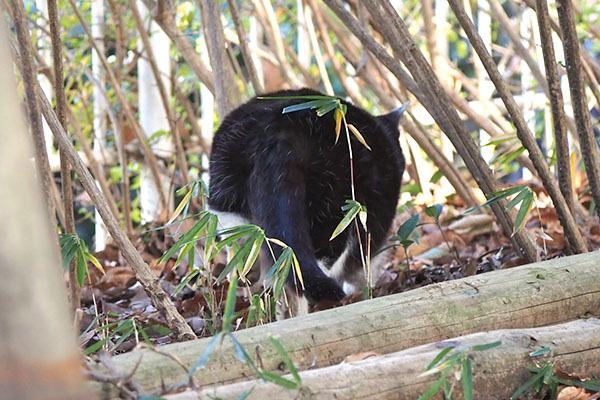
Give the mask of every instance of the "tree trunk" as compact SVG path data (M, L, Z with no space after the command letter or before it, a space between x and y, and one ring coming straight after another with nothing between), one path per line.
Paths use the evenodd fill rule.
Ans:
M198 392L190 391L165 397L170 400L225 399L239 398L245 392L249 393L247 399L273 398L278 399L319 398L344 399L368 398L373 399L416 399L427 391L439 378L440 373L421 377L426 367L444 347L451 346L466 348L501 341L500 346L484 351L473 351L469 353L473 375L473 398L489 399L498 398L506 399L532 376L527 368L550 360L566 372L575 371L582 377L598 377L600 370L597 361L600 357L600 349L597 344L600 336L600 319L588 319L540 328L513 330L502 330L479 333L421 346L382 356L372 356L359 361L351 361L328 367L299 373L303 385L297 390L290 390L277 385L256 379L215 388L208 388ZM552 349L552 358L538 357L534 359L528 354L545 346ZM449 384L454 384L453 398L462 398L461 385L451 374L446 378ZM294 381L292 375L286 375L287 379ZM442 399L441 392L434 399Z
M0 262L3 276L0 280L0 393L3 398L18 399L67 399L84 398L80 368L81 359L71 327L64 283L61 277L57 246L52 232L56 227L50 225L46 209L43 204L41 189L34 179L34 171L31 164L32 145L24 123L16 90L15 79L7 45L7 30L2 20L0 24L0 57L6 61L0 64L0 86L3 90L0 96L0 122L3 128L0 135L3 144L0 148L0 186L4 192L0 199Z
M245 330L234 333L237 339L252 357L259 351L261 364L265 370L277 371L281 359L270 342L269 335L276 335L299 370L324 367L338 363L351 354L368 351L386 354L423 344L485 330L526 328L561 323L585 315L597 315L600 302L600 289L597 284L597 277L600 272L599 254L594 252L529 265L441 283L403 293L375 299ZM133 378L148 390L157 389L163 380L167 384L183 380L186 373L173 361L149 351L136 351L113 358L121 371L131 371L142 354L144 359ZM213 349L206 369L197 371L194 376L200 386L230 383L252 375L250 369L238 361L230 339L226 339ZM206 339L164 346L162 350L177 356L189 368L199 360L211 339Z

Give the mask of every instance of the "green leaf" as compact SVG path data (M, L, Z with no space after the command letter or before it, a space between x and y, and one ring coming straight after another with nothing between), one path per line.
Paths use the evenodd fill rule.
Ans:
M235 269L232 274L227 294L225 308L223 316L223 331L229 331L231 325L233 321L233 317L237 295L237 290L238 278Z
M542 381L544 375L544 371L543 369L538 373L536 374L528 380L513 393L510 397L511 400L517 398L526 392L531 388L537 383Z
M257 232L254 236L254 240L252 242L252 246L249 251L249 253L246 258L246 260L242 268L241 267L240 277L244 279L246 275L251 269L259 255L262 245L265 239L265 235L261 232Z
M195 269L186 277L185 277L175 289L172 294L172 296L174 296L180 292L195 276L197 276L200 271L199 269Z
M515 187L506 189L491 193L487 196L488 200L483 204L472 208L465 211L464 214L467 214L475 211L482 207L486 206L499 200L510 196L523 190L526 186L517 186Z
M498 341L494 342L480 345L475 345L471 347L471 350L476 351L482 351L497 347L501 345L502 343L502 341Z
M361 206L358 202L351 200L346 200L346 205L342 209L346 208L347 212L343 218L337 226L331 236L329 240L331 241L347 228L348 226L358 214L361 210Z
M332 101L327 104L325 104L317 109L316 111L318 116L320 117L328 113L333 110L338 108L339 100L337 99L332 99Z
M430 179L430 183L437 183L444 175L442 171L438 169L431 177Z
M158 260L158 264L162 264L173 255L183 248L186 244L194 242L198 240L200 236L200 232L204 229L209 220L210 216L209 213L203 212L205 213L201 213L202 217L188 232L181 236L171 248Z
M534 357L547 354L551 351L550 347L545 346L540 349L529 354L532 357Z
M283 347L279 341L273 336L269 336L269 338L282 359L288 369L294 378L297 384L301 384L301 379L296 368L295 367L288 354Z
M87 271L87 265L84 254L81 248L82 247L79 247L77 253L77 278L79 286L81 287L84 285L86 273Z
M255 243L262 235L264 239L264 233L257 231L252 234L234 255L227 265L218 277L216 282L219 282L226 276L236 268L240 273L242 268L237 268L240 264L240 267L244 261L248 258L250 254L249 254Z
M220 332L214 336L209 343L205 349L201 357L195 365L188 371L187 378L189 379L197 369L203 368L207 362L212 351L217 341L222 337L223 333Z
M513 234L517 232L524 227L527 220L527 218L531 211L533 203L533 192L529 190L529 196L525 197L516 216L515 221L515 225Z
M261 378L265 380L288 389L296 389L300 386L298 383L284 378L270 371L265 370L261 370L260 373Z
M455 346L451 345L453 346L448 346L441 350L435 358L430 362L426 368L426 370L429 370L441 361L446 355L447 354L455 348Z
M471 360L466 356L462 361L461 368L462 366L462 373L463 395L464 400L473 400L473 384L472 375Z
M415 229L418 223L420 218L420 214L415 214L406 221L401 225L397 232L397 236L403 241L408 239Z
M433 218L437 221L439 220L439 216L440 216L443 209L443 206L439 204L434 204L434 205L427 207L425 210L426 215L427 215Z
M431 398L440 388L445 381L445 380L447 376L451 370L451 368L446 368L448 369L444 370L440 377L423 395L419 396L419 400L427 400Z
M330 98L326 99L322 99L314 100L302 103L289 106L283 108L282 113L283 114L299 111L307 109L312 109L320 107L327 106L333 100Z

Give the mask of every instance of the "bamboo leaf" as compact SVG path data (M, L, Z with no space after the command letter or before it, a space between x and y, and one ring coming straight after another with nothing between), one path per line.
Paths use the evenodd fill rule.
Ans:
M370 151L372 150L362 135L354 125L350 124L348 124L348 127L354 136L358 139L360 143L364 146Z
M174 211L171 217L167 222L166 225L168 225L172 223L181 213L186 206L187 204L188 206L192 193L191 189L185 196Z
M533 203L533 192L529 191L529 195L522 201L521 206L519 210L515 219L515 226L514 230L513 235L521 229L523 228L532 209Z
M295 366L287 353L280 342L272 335L268 337L277 351L296 382L296 383L301 384L301 379Z
M473 386L472 373L471 360L466 356L462 361L462 373L463 395L464 400L473 400Z
M420 218L420 214L415 214L406 221L401 225L397 232L397 236L401 239L401 241L407 240L412 233L415 229L418 223Z
M285 107L282 111L282 114L290 113L294 112L308 109L312 109L323 106L327 104L331 101L331 97L326 99L322 99L314 100L306 102Z
M335 120L336 124L335 129L335 136L336 134L335 140L335 144L339 143L338 142L341 130L341 126L344 115L341 109L337 108L335 114Z
M337 226L331 236L329 240L331 241L347 228L352 221L358 214L360 210L360 204L356 202L356 204L352 204L343 218Z
M455 346L448 346L441 350L438 354L430 363L426 368L426 370L428 370L432 368L442 360L446 355L447 354L455 348Z
M201 357L195 365L188 371L187 378L189 379L197 369L203 368L207 362L212 351L216 343L223 334L224 333L220 332L214 336L205 349Z

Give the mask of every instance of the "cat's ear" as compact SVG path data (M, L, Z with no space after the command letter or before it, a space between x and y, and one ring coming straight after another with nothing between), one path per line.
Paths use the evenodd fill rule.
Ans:
M388 113L380 116L378 118L384 121L388 124L392 126L397 127L400 119L402 116L404 112L408 107L410 105L410 100L403 104L403 105L396 109L395 109Z

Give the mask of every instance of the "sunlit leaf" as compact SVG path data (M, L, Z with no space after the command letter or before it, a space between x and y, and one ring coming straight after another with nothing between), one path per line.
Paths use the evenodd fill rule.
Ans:
M358 202L351 200L347 200L345 207L350 206L348 210L343 218L334 230L329 240L331 241L347 228L348 226L358 214L360 212L361 206Z
M447 346L439 352L437 356L429 363L425 370L429 370L439 363L447 354L455 348L455 346Z
M515 220L515 225L513 234L517 232L523 228L531 211L533 204L533 192L529 192L530 194L529 196L525 197L521 204L519 211L517 213Z
M342 121L344 116L342 110L338 108L335 113L335 120L336 124L335 129L335 135L336 135L335 139L335 143L337 144L340 134Z
M354 125L350 124L348 124L348 127L349 129L352 133L359 141L361 144L369 150L371 151L372 150L362 135Z
M174 211L171 217L167 222L166 225L168 225L172 223L181 213L186 206L187 205L188 205L192 194L191 190L187 192L187 193Z

